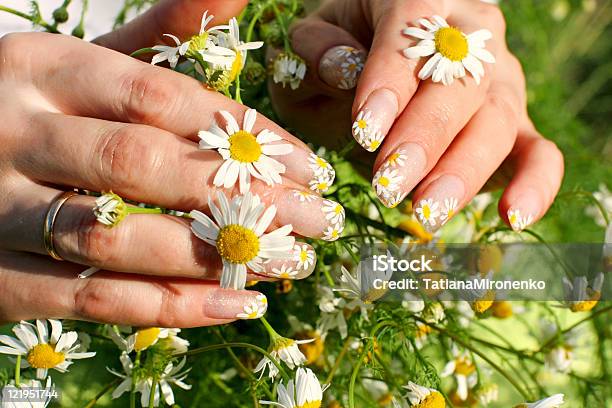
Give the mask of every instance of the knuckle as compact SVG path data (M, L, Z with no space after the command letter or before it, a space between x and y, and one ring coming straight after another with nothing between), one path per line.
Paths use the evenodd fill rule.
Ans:
M117 115L123 117L129 122L135 123L152 124L160 123L160 117L167 115L172 109L175 100L176 90L172 86L168 84L167 78L162 78L160 73L156 73L154 68L148 67L125 77L121 82L119 89L120 95Z
M84 279L74 292L73 307L73 313L76 318L80 319L96 321L107 321L109 316L113 314L113 310L120 294L116 293L112 285L107 285L98 280L92 279Z
M94 151L95 157L99 157L97 169L99 177L107 189L118 188L137 191L142 182L143 176L150 174L154 168L159 166L157 155L152 148L150 143L142 137L141 132L135 125L122 125L103 132L101 137Z
M112 260L113 248L116 241L116 231L100 226L93 218L91 214L87 212L74 217L74 221L76 225L77 236L76 245L76 257L88 264L99 266L108 265Z
M505 18L501 9L497 6L486 4L482 4L480 8L480 13L484 19L496 32L504 33L506 29L506 23Z
M487 95L487 105L491 107L495 112L495 117L502 127L505 128L516 129L518 113L516 103L512 103L508 98L508 93L492 92Z
M157 315L156 315L154 324L159 327L179 327L181 319L180 318L177 306L177 297L180 296L169 284L161 282L154 283L155 288L159 291L160 297Z

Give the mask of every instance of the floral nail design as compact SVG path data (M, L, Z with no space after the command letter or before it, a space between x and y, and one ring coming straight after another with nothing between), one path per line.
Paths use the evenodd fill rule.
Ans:
M367 150L373 153L380 146L385 136L380 130L378 125L376 124L371 111L367 110L364 110L359 112L352 126L352 131L353 135L359 144Z
M439 203L431 199L426 199L419 202L418 206L415 211L418 219L425 228L431 229L435 228L438 224L438 219L440 215Z
M458 200L453 197L449 198L445 198L441 212L441 216L440 219L442 224L444 224L454 216L458 207Z
M313 153L311 153L308 160L310 169L312 170L313 176L309 183L311 190L322 193L329 189L335 180L335 171L329 162Z
M316 197L315 195L309 192L305 191L294 191L294 196L297 197L300 202L309 202L313 201Z
M243 313L236 314L236 318L248 320L253 319L258 319L262 317L267 311L268 303L266 296L262 294L258 294L255 299L244 306Z
M297 243L294 247L294 253L295 255L294 260L297 261L296 269L301 270L307 270L314 264L315 260L315 252L313 248L305 244L301 244Z
M514 231L519 232L523 230L533 222L533 216L530 214L526 215L522 215L519 209L510 209L507 214L509 223Z
M406 157L401 150L390 155L375 175L372 182L372 185L381 202L386 206L390 208L396 207L405 197L405 193L401 193L401 184L404 179L404 175L401 175L400 168L404 166Z
M344 230L345 220L345 211L342 205L332 200L324 200L322 207L322 211L329 224L325 230L322 239L328 241L334 241L338 239Z
M358 78L364 67L364 53L361 51L349 46L341 46L336 50L337 55L345 59L340 65L342 77L338 86L338 88L346 90L353 89L357 84Z
M272 268L272 272L268 275L270 276L281 279L295 279L295 278L298 273L299 272L286 264L282 264L280 268Z

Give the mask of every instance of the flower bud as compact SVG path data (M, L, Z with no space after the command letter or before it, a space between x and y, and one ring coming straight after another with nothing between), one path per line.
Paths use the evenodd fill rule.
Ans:
M69 19L69 15L67 9L64 7L59 7L53 11L53 19L54 19L56 23L64 23Z

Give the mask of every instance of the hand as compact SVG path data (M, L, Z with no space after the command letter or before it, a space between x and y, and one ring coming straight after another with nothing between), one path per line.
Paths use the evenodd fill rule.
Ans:
M345 145L351 133L351 117L354 122L356 138L371 152L381 146L374 162L373 186L386 206L396 206L410 191L420 221L430 229L436 229L473 198L499 168L498 176L513 175L499 203L500 216L518 231L543 216L555 197L563 177L563 158L556 146L539 134L529 118L526 107L525 82L519 62L509 51L504 43L505 25L503 15L497 7L475 0L446 1L442 0L416 1L328 0L314 13L292 28L292 45L309 67L307 78L298 91L273 87L273 101L282 119L295 129L310 136L316 142L332 144L332 148ZM405 28L418 26L417 19L441 16L467 34L483 29L489 30L493 37L486 42L486 49L495 57L496 63L484 63L484 72L479 85L470 73L448 86L419 78L419 73L429 58L409 59L403 54L405 49L415 46L419 40L401 33ZM362 116L364 126L369 126L375 138L364 138L358 130ZM355 162L359 164L369 161L362 150ZM386 165L400 154L400 164ZM359 81L353 73L362 70ZM344 89L356 86L355 93ZM364 66L365 52L369 49L369 54ZM491 62L490 55L481 56Z
M213 118L224 124L216 112L225 110L241 122L247 108L203 87L196 81L185 76L70 37L40 33L11 34L0 39L0 103L3 122L0 134L0 281L3 294L0 304L0 321L40 318L72 318L141 326L186 327L225 323L234 319L257 300L258 292L221 290L217 286L221 262L215 250L192 234L188 219L163 215L131 215L111 230L98 222L92 213L95 197L75 196L63 205L55 224L55 249L66 262L51 261L43 244L43 221L50 205L62 191L76 187L94 191L113 191L124 198L183 211L198 209L206 212L208 198L217 194L212 180L222 162L218 152L198 150L198 130L210 128ZM302 202L314 176L312 152L301 142L259 114L253 128L254 133L268 128L294 147L291 154L274 157L286 167L281 183L272 187L255 180L250 189L268 205L276 204L277 212L271 227L290 224L296 234L320 239L331 224L324 211L331 203L314 193ZM83 281L75 278L85 267L78 265L90 265L108 270ZM266 265L265 276L250 274L250 279L259 280L277 276L278 261ZM313 261L293 278L307 277L314 267ZM287 266L297 266L294 259Z

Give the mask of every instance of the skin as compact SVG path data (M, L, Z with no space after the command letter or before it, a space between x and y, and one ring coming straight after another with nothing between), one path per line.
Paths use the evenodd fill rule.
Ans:
M352 139L350 126L369 96L376 90L387 89L397 100L398 112L383 143L376 153L368 153L360 147L354 150L353 161L364 173L375 174L395 149L407 143L415 143L424 153L424 167L413 173L402 189L411 194L414 204L435 194L435 182L445 176L451 176L462 187L457 212L485 187L506 187L499 203L499 214L508 223L507 210L517 207L529 207L535 222L546 213L559 189L564 171L563 156L554 143L544 138L533 125L527 112L524 76L519 62L511 53L504 42L505 24L503 16L498 7L475 0L394 0L390 1L364 0L327 0L320 8L292 27L291 38L294 49L306 62L309 69L305 81L297 92L271 85L273 101L283 121L302 134L332 148L342 147ZM400 33L408 26L417 26L416 19L439 15L468 34L486 27L494 36L485 46L496 58L496 64L484 64L486 73L479 86L470 75L448 86L418 79L417 74L427 58L407 59L402 54L403 49L416 45L417 41ZM351 91L340 90L324 82L317 68L324 55L331 47L346 45L368 52L368 57L356 88ZM325 123L325 131L318 126Z

